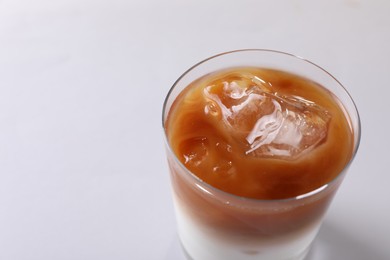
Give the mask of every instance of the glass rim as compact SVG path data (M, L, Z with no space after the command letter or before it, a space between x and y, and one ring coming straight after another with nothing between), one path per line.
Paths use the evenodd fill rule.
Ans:
M338 182L338 180L344 176L346 171L349 167L354 159L360 146L361 134L361 122L359 113L355 102L350 94L340 81L335 78L332 74L320 66L300 56L285 52L269 49L259 49L254 48L250 49L240 49L224 52L214 55L202 60L189 68L176 80L167 93L163 103L162 116L162 126L164 134L164 138L165 144L168 150L173 156L176 163L187 173L186 175L193 179L198 184L203 186L198 186L202 191L214 196L214 192L220 193L226 197L235 200L253 203L277 203L298 201L312 197L331 187ZM186 168L184 164L180 161L172 149L167 137L167 133L165 125L165 117L168 101L177 84L188 74L197 67L210 60L223 56L241 52L260 52L273 53L290 57L312 65L329 76L338 84L349 99L351 101L353 109L356 114L357 128L352 130L357 142L354 142L354 148L352 152L352 155L348 162L336 177L330 181L315 189L299 195L291 197L279 199L259 199L241 196L230 193L211 185L203 180Z

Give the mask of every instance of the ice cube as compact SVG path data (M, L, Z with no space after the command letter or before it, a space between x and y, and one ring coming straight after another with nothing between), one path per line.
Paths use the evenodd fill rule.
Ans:
M208 150L209 144L208 139L205 137L196 137L189 139L182 143L183 148L184 164L190 166L195 167L200 165L206 158L208 154Z
M217 161L213 167L213 173L218 175L219 176L224 178L225 179L230 177L234 177L236 170L234 166L232 161L224 160L219 160L218 163Z
M234 138L245 144L245 153L252 156L293 159L305 152L311 150L319 144L326 138L327 132L327 128L330 117L329 113L323 108L313 102L298 96L288 96L279 94L270 83L254 75L246 74L240 77L234 75L233 80L211 85L204 89L204 97L212 104L213 112L217 111L226 127L228 127Z

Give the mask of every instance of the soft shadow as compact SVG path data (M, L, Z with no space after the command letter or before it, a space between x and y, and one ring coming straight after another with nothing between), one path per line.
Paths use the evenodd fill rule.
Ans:
M383 252L379 252L367 245L355 239L352 235L344 233L339 229L333 225L325 222L322 227L312 247L305 260L366 260L370 259L375 260L389 260L390 256ZM176 235L171 238L171 245L164 260L188 260L183 250L177 235Z
M352 235L344 233L336 227L329 223L324 223L315 241L311 250L305 260L365 260L369 259L382 260L389 260L390 256L385 253L377 251L369 246L364 244L356 239Z
M186 258L184 251L179 240L178 236L175 233L175 236L170 240L172 241L169 249L168 250L166 257L165 256L164 260L188 260L188 258Z

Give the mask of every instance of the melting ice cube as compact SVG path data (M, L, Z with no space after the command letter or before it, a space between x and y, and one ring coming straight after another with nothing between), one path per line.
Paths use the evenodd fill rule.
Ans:
M209 86L204 89L204 94L206 98L211 106L213 112L220 111L222 120L230 130L234 137L245 143L246 150L246 154L261 157L269 157L291 159L295 158L304 152L312 149L320 143L326 138L328 123L330 119L329 113L323 108L313 102L297 96L289 96L281 95L275 90L271 84L253 75L243 75L240 77L235 76L233 80Z

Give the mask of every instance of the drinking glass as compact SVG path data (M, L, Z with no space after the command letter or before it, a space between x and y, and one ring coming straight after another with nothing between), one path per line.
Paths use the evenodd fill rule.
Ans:
M174 84L167 95L163 108L163 125L165 136L166 151L170 172L172 190L176 214L179 238L186 254L189 259L198 260L295 260L304 259L321 225L324 215L344 177L351 162L358 149L360 138L360 122L358 112L352 99L340 82L325 70L311 62L299 57L278 51L255 49L248 49L228 52L216 55L198 63L186 71ZM307 193L286 199L266 200L247 198L234 195L218 189L203 181L185 167L173 152L167 137L166 121L173 103L180 93L192 82L209 73L233 67L256 67L274 69L289 72L309 79L326 88L338 98L345 113L353 133L353 153L350 160L342 171L334 179L320 187Z

